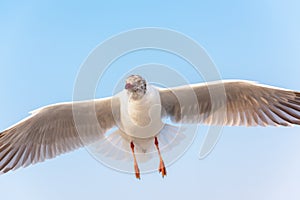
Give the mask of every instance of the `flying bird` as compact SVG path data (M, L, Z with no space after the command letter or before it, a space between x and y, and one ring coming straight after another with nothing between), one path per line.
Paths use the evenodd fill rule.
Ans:
M125 87L119 94L111 97L86 101L62 103L46 106L36 110L28 117L0 133L0 172L5 173L12 170L49 159L61 154L66 153L81 147L101 137L111 129L117 126L118 132L130 149L136 178L140 179L140 171L136 154L138 148L145 154L151 146L156 150L159 161L158 170L164 178L167 174L165 164L160 149L160 135L169 133L160 131L166 126L165 119L169 119L174 123L189 123L213 125L242 126L283 126L300 125L300 93L295 91L270 86L242 80L228 80L186 85L170 88L162 88L148 84L144 78L138 75L131 75L126 80ZM211 92L217 91L218 88L224 88L225 98L212 98ZM99 129L95 129L95 125L88 120L89 115L95 115ZM95 113L87 112L86 108L90 106L94 108ZM74 119L74 114L83 117L80 121ZM85 134L79 136L78 129ZM147 145L143 146L146 140Z

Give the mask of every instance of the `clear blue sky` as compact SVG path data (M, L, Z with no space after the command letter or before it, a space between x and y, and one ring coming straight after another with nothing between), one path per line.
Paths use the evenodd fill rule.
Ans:
M103 3L89 1L84 3L53 1L0 1L0 90L1 94L0 115L0 131L26 116L29 111L48 104L65 101L71 101L75 78L81 64L92 49L107 38L120 32L135 28L154 26L174 29L191 37L204 47L217 66L223 78L228 79L233 78L253 80L263 83L292 89L300 90L300 26L299 1L255 0L251 1L185 1L179 4L172 1L153 1L145 3L134 1ZM98 163L83 149L64 155L52 160L12 172L0 177L0 198L29 200L44 199L117 199L121 198L140 199L216 199L274 199L300 199L300 128L260 128L230 127L224 128L222 136L213 152L205 160L198 160L199 150L205 131L200 130L196 141L183 157L168 168L168 175L164 180L156 173L143 175L141 181L136 180L133 175L116 172ZM175 60L170 57L161 55L142 59L137 63L165 61L179 71L185 71L179 59ZM125 61L123 65L130 63L130 56Z

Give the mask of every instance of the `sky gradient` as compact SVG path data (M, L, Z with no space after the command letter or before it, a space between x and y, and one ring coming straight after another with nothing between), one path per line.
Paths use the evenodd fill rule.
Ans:
M90 1L85 3L53 1L29 1L25 3L14 1L0 1L0 20L1 24L0 41L0 90L1 94L0 115L0 131L28 116L28 112L42 106L58 102L71 101L75 79L81 65L88 55L97 45L113 35L135 28L150 27L159 27L172 29L187 35L203 46L218 68L223 79L245 79L300 91L300 61L299 57L300 47L300 2L294 1L253 0L255 1L185 1L177 5L170 1L154 1L148 2L134 1L103 3ZM1 199L21 199L26 200L49 199L118 199L125 198L146 200L155 198L182 199L204 199L208 200L225 199L236 200L268 199L279 200L300 198L300 128L265 128L225 127L221 137L213 152L204 161L197 158L207 127L202 127L191 148L176 162L168 168L168 176L163 180L158 173L144 174L139 182L132 174L119 173L102 165L92 158L85 149L60 156L54 159L0 176L0 187ZM178 58L162 52L138 52L115 62L115 71L111 70L107 76L113 80L118 78L118 67L129 67L151 62L167 64L186 76L192 82L203 81L186 70L186 64ZM97 97L110 96L111 88L99 85L107 89L102 93L97 92Z

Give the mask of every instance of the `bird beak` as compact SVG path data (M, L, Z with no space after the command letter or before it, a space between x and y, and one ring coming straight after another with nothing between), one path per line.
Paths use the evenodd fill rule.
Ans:
M129 83L127 83L126 82L125 89L129 89L133 88L133 85Z

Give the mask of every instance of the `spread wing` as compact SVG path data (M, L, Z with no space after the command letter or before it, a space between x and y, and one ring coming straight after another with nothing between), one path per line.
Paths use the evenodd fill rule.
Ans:
M112 104L112 98L100 99L100 100L58 104L45 107L32 112L31 116L21 121L15 125L0 133L0 173L4 173L18 168L22 166L23 167L52 158L58 155L74 150L102 137L104 133L115 125L115 121L114 116L117 117L119 108L118 103ZM74 120L74 113L77 118L78 119ZM92 123L94 118L97 123ZM80 135L78 134L78 130L80 130ZM115 110L113 115L112 109ZM93 108L90 110L87 108ZM91 112L93 110L96 112Z
M174 123L201 123L211 125L221 125L238 126L242 125L251 126L255 126L259 125L264 126L270 125L277 126L288 126L294 124L300 125L300 92L282 89L247 81L221 81L204 84L199 84L189 85L167 89L159 89L162 103L162 116L169 116ZM225 93L224 98L211 98L211 94L215 91L222 91L221 87ZM192 100L193 94L195 101ZM226 109L219 109L222 107ZM215 106L213 109L213 103Z

